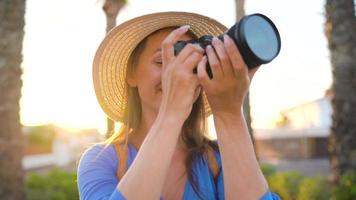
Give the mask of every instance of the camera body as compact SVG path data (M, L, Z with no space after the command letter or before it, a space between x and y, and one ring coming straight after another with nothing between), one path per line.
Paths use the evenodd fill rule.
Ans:
M198 45L203 49L204 49L209 45L211 45L213 37L214 36L209 35L205 35L197 39L194 39L186 41L178 41L174 46L174 54L176 55L189 43L196 45ZM213 77L211 69L209 65L209 63L207 63L207 68L206 68L208 76L209 76L211 80ZM195 73L197 73L197 69L196 68L192 71Z

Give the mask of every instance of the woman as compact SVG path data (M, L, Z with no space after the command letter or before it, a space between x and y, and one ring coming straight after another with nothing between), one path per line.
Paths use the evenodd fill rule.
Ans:
M268 186L258 164L242 112L242 104L255 70L249 72L235 45L228 36L224 36L224 43L216 39L205 49L189 44L185 46L179 54L175 55L173 45L179 40L189 40L206 34L216 36L222 34L227 28L214 20L197 14L178 12L165 12L142 16L126 22L113 29L106 37L95 55L93 72L95 91L100 104L107 115L113 120L123 123L123 127L103 144L94 145L83 154L78 169L78 186L81 199L218 199L279 199L278 196L268 191ZM206 136L205 119L209 114L213 114L218 140L213 142ZM205 67L209 61L214 78L209 78ZM198 72L193 72L196 67Z

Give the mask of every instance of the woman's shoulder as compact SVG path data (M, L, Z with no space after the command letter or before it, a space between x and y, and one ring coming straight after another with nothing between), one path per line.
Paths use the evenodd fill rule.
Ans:
M80 199L108 199L112 195L115 190L118 181L116 175L117 161L115 148L110 144L94 144L85 150L80 159L77 171L77 180Z
M82 159L84 157L104 157L109 156L115 154L115 150L112 144L96 143L97 144L93 144L86 149L82 155Z
M94 144L87 148L82 155L79 161L78 170L78 172L91 167L103 167L107 168L108 167L115 169L117 166L116 152L112 144L105 144L97 143L99 144Z

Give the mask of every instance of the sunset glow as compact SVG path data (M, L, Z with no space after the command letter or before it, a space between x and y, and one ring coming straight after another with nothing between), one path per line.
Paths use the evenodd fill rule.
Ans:
M33 125L50 123L65 127L76 128L98 128L101 133L105 131L106 123L105 116L96 100L92 82L92 62L96 49L105 35L105 19L101 6L101 2L96 0L78 0L74 1L66 0L28 0L26 7L26 21L23 54L23 84L21 104L21 120L24 125ZM325 37L323 31L323 1L290 1L274 0L268 1L250 0L245 2L247 14L259 12L266 14L275 22L280 31L282 39L282 49L280 55L271 63L260 68L251 86L251 105L254 127L272 127L274 121L279 114L280 110L322 97L331 84L331 73ZM118 17L119 23L130 18L150 12L176 10L200 13L216 19L229 27L234 24L234 1L230 0L223 3L217 3L211 0L178 0L174 1L154 0L150 1L138 0L131 0ZM299 14L303 9L303 15Z

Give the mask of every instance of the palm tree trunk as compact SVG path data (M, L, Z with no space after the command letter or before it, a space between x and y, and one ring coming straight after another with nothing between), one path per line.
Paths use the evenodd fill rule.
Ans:
M122 8L127 2L127 0L105 0L103 7L103 10L105 14L106 18L107 25L106 26L106 33L107 33L113 28L116 26L116 19L119 13L119 12ZM115 122L109 118L107 118L107 125L106 138L108 138L114 133L115 129Z
M245 8L244 10L245 0L235 0L235 4L236 16L236 22L240 20L245 14Z
M249 91L246 95L243 105L243 111L247 126L248 130L250 134L251 139L254 145L255 151L256 155L257 153L257 147L256 147L254 138L253 133L253 129L251 123L252 125L252 119L250 113L250 98Z
M330 130L329 143L329 157L332 170L334 183L338 182L340 176L349 170L356 171L356 84L356 20L353 0L327 0L325 7L326 14L325 31L327 38L330 51L333 77L333 82L331 90L333 94L332 101L333 114L332 115L332 125Z
M126 0L105 0L103 7L104 12L106 16L106 23L107 21L106 30L107 33L113 28L116 26L116 19L119 13L119 12L126 3Z
M20 66L22 61L22 46L24 31L24 22L25 0L2 0L0 3L0 167L0 199L14 199L18 200L25 199L22 164L23 140L20 121L19 112L20 111L19 102L21 95L22 80L21 79L22 70Z
M250 111L250 98L249 91L246 95L246 97L243 104L243 110L245 119L247 124L248 130L250 134L253 144L255 144L253 133L252 124L251 126L252 121ZM245 3L245 0L235 0L236 18L236 22L240 20L244 15L245 17L245 11L244 7ZM257 152L256 145L254 145L255 151L257 155Z

